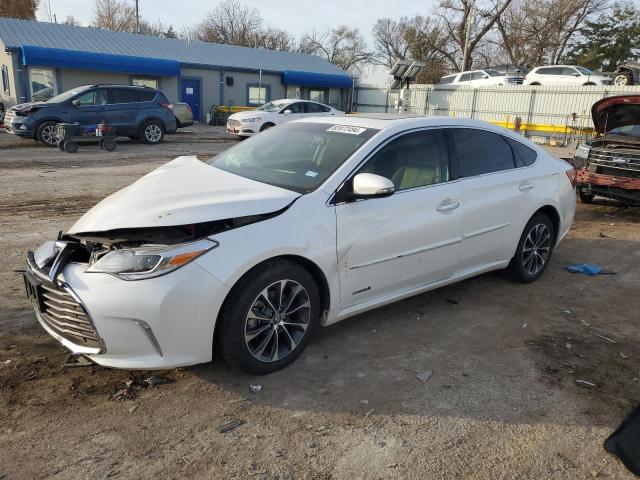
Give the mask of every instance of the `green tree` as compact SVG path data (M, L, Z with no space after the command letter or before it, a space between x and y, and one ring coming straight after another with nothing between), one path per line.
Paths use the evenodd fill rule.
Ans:
M575 63L596 70L610 71L615 69L616 65L632 57L632 49L640 47L640 12L631 2L615 3L610 15L601 15L595 20L586 22L584 27L580 31L580 35L578 39L573 45L567 58L567 63Z
M37 8L38 8L39 0L0 0L0 17L6 17L31 20L35 20Z

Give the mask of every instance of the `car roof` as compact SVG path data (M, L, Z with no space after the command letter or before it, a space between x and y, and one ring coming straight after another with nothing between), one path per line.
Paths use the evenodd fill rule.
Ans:
M79 87L74 88L93 88L97 87L108 88L115 88L136 89L145 89L155 91L159 90L157 89L146 86L137 85L115 84L92 84L88 85L84 85Z

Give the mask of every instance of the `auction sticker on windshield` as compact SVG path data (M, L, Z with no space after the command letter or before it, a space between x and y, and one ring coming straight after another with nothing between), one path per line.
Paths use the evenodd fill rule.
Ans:
M334 125L328 129L327 128L327 132L336 132L354 135L358 135L368 130L365 128L353 126L345 125Z

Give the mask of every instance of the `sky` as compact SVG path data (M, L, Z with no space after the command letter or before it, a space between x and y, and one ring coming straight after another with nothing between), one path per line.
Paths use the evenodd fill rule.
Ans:
M321 32L338 25L343 24L358 28L370 44L372 44L371 29L378 18L387 17L398 18L403 15L426 14L432 10L433 0L404 0L400 10L394 2L375 0L240 0L246 5L257 8L267 24L283 29L298 37L305 33L314 29ZM219 2L210 0L139 0L140 17L153 22L158 20L167 25L172 25L178 33L185 26L196 24ZM73 15L84 25L90 24L93 14L93 0L41 0L38 15L39 20L48 21L47 7L49 3L52 13L56 15L58 22L63 22L68 15ZM382 83L386 78L386 72L378 67L366 71L363 80L370 83ZM134 5L136 0L124 0Z

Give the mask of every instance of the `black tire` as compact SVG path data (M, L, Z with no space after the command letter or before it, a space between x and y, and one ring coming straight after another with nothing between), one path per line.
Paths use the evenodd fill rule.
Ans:
M260 375L271 373L288 365L300 355L312 337L320 314L320 299L318 287L310 273L298 264L287 260L278 259L263 263L242 277L233 288L225 302L216 327L216 347L219 354L226 364L239 369L246 373ZM279 281L286 281L284 291L284 301L277 300L277 296L270 299L277 308L296 296L290 297L295 291L305 305L307 298L310 306L298 309L296 315L308 316L308 321L304 330L300 327L285 327L293 323L282 324L287 318L291 322L304 322L282 314L276 315L269 307L272 303L261 301L261 293L266 290L269 297L271 293L279 294ZM259 350L263 342L270 347L261 352L273 359L263 361L256 357L257 352L251 352L250 347ZM253 330L263 331L252 339L246 340L245 331L253 326L249 323L254 321ZM260 319L247 317L255 312L256 302L262 305ZM283 357L278 357L279 349L279 342L282 342ZM302 287L304 291L297 290L296 283ZM280 317L280 324L274 324ZM276 341L273 346L274 333Z
M53 121L45 121L38 126L36 130L36 139L40 142L49 147L56 147L58 139L56 135L57 122Z
M275 126L275 124L268 122L267 122L260 128L260 132L266 130Z
M78 149L78 144L74 141L69 140L71 141L68 141L64 142L64 150L68 153L76 153Z
M522 234L515 254L507 268L507 272L512 279L521 283L530 283L538 279L545 271L551 259L555 242L556 234L553 224L549 217L543 213L538 212L532 217L527 224ZM544 228L549 237L544 241L539 243L535 242L536 246L532 248L531 240L536 238L536 232L544 232ZM534 262L539 269L531 268Z
M59 150L64 152L65 151L64 146L65 141L63 140L58 140L57 145L57 147Z
M579 190L578 195L581 202L582 203L587 204L591 204L595 196L594 194L587 193Z
M100 141L100 147L104 150L110 152L112 152L116 150L117 146L116 140L112 139L104 139Z
M621 72L615 76L614 79L613 84L617 86L625 86L632 85L633 83L632 77L630 73L626 72Z
M542 85L538 82L533 82L529 85L534 86L540 86Z
M149 144L157 144L161 143L163 139L165 134L165 130L163 125L160 121L156 120L148 120L142 123L140 130L140 137L144 143Z

